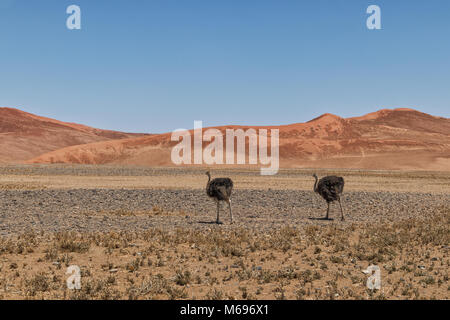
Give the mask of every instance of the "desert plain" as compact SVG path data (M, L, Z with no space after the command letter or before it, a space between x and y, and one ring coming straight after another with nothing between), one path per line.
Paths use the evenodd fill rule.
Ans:
M205 190L207 179L204 167L186 168L162 168L125 165L13 164L0 166L0 299L448 299L450 295L449 275L450 171L405 171L338 169L281 169L276 176L261 176L258 170L248 168L212 169L212 177L231 177L234 182L232 204L235 223L231 224L226 206L221 209L221 225L215 224L215 202L207 197ZM336 174L346 178L343 198L345 221L340 220L339 207L334 203L331 208L331 221L324 220L327 202L313 192L314 172L321 176ZM372 264L381 269L381 290L371 290L365 285L369 275L364 272ZM67 286L67 267L77 265L81 271L81 290L70 290Z
M212 177L230 177L234 182L232 201L234 220L232 225L225 204L220 212L221 225L216 224L215 202L206 196L206 167L196 166L173 167L171 133L127 133L101 129L39 116L13 108L0 108L0 299L449 299L450 293L449 279L450 173L450 119L431 115L412 109L385 109L349 119L327 113L307 122L268 127L222 126L218 130L259 128L279 130L280 171L275 176L260 176L259 167L212 167ZM326 202L313 191L313 172L319 176L338 175L345 179L343 199L345 221L340 220L339 205L332 204L330 221L325 220ZM367 285L368 277L376 276L364 272L371 265L380 269L381 288L371 290ZM80 271L80 289L68 289L67 282L75 265Z

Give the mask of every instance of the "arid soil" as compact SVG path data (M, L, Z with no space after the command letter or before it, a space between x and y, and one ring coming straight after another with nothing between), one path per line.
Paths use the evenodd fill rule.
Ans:
M30 166L17 165L0 167L0 299L180 299L185 298L208 299L448 299L450 287L448 283L450 231L450 174L443 172L397 172L393 171L319 170L318 175L340 174L347 180L343 198L346 221L341 221L337 204L332 207L332 221L321 220L326 210L326 202L313 192L312 170L283 170L275 177L261 177L257 171L239 169L213 171L213 176L229 176L235 181L232 204L235 223L231 225L226 206L221 211L222 225L215 225L215 204L205 193L206 178L203 168L190 169L84 166ZM365 285L368 275L361 272L372 264L379 265L382 275L382 290L370 291ZM73 291L66 288L66 268L70 265L80 266L82 273L82 289Z

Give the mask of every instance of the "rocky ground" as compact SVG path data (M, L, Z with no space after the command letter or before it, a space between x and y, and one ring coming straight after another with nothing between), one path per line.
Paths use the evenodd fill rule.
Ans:
M117 230L132 231L142 231L153 227L164 228L177 228L187 227L203 230L212 228L216 212L215 203L207 197L203 189L193 190L138 190L70 189L68 190L0 190L0 235L5 236L22 233L30 229L41 231L65 231L69 230L84 232ZM326 202L312 191L288 190L236 190L233 195L232 207L235 222L231 227L227 205L223 203L221 211L222 228L244 228L265 230L289 226L294 227L307 224L344 224L366 222L375 222L425 216L450 202L450 194L375 192L346 192L343 198L346 221L341 223L338 203L333 204L330 216L335 218L333 222L320 220L326 213Z

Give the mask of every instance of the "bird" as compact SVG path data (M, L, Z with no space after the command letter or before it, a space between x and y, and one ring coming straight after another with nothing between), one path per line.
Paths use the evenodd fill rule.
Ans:
M216 223L221 224L219 219L219 215L220 201L225 201L228 203L230 215L231 223L233 223L233 218L231 206L231 197L233 186L233 181L229 178L216 178L211 181L211 175L209 170L205 173L208 177L208 182L206 188L206 192L209 197L214 199L217 203L217 216Z
M330 203L334 201L338 201L340 206L341 214L341 220L344 221L344 216L341 202L340 197L343 191L344 187L344 178L336 176L328 176L321 178L319 181L315 172L312 176L315 178L314 191L320 195L323 199L327 201L327 213L325 219L329 220Z

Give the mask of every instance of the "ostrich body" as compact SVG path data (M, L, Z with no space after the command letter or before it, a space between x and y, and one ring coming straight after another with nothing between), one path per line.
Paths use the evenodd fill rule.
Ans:
M233 187L233 181L229 178L216 178L211 181L211 176L209 171L207 171L206 174L208 177L208 182L206 188L206 192L209 197L214 199L217 203L217 216L216 223L219 224L221 223L219 217L220 201L225 201L228 203L230 216L231 220L231 223L233 223L233 218L231 206L231 195Z
M341 202L340 197L343 191L344 187L344 180L342 177L332 176L328 176L324 177L319 180L316 174L314 172L313 177L315 178L314 191L320 195L323 199L327 201L327 206L328 204L326 218L328 221L329 217L330 203L334 201L338 201L340 206L341 214L341 220L344 220L344 216Z

